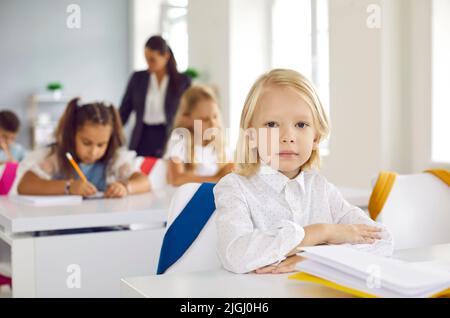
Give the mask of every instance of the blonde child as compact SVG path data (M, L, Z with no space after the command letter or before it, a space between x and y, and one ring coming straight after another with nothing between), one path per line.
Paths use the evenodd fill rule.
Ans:
M164 159L168 160L167 180L169 184L177 186L190 182L201 183L207 182L216 183L225 175L231 172L234 167L232 163L226 163L231 161L231 157L227 152L221 120L220 112L215 94L209 87L197 85L188 89L182 96L179 108L175 117L173 127L174 129L166 148L166 152Z
M319 166L319 144L327 136L329 129L328 120L315 90L310 82L300 74L291 70L276 69L260 77L251 89L247 97L241 117L241 134L238 146L238 164L237 171L226 176L215 186L216 220L218 232L218 249L221 260L225 268L236 273L280 273L293 271L299 258L296 254L302 246L311 246L323 244L360 244L357 248L383 255L391 255L393 248L391 236L382 226L373 221L360 209L351 205L344 199L335 186L328 182L315 168Z
M56 132L56 141L54 145L30 153L19 166L18 174L15 187L18 194L31 195L75 195L90 196L103 191L106 198L119 198L132 194L145 192L150 190L150 186L146 177L135 169L134 161L136 154L123 148L124 140L121 121L118 113L112 105L108 106L102 103L95 103L79 105L79 98L70 101L58 125ZM78 164L89 182L82 181L66 157L66 153L70 153Z

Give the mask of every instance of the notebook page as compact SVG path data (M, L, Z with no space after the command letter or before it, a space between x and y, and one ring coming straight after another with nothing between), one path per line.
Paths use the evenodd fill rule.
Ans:
M65 205L72 205L81 204L82 200L81 196L64 195L56 196L36 196L20 195L15 196L11 196L10 199L14 202L28 204L36 206L44 206Z
M381 272L383 281L388 285L397 287L400 289L418 289L442 284L450 282L450 273L444 271L434 270L432 271L427 268L413 267L407 265L400 261L388 258L381 257L364 252L354 250L350 248L341 246L318 246L314 247L308 247L303 249L306 253L299 254L307 258L311 259L340 270L346 273L352 273L360 278L365 278L369 267L376 268Z

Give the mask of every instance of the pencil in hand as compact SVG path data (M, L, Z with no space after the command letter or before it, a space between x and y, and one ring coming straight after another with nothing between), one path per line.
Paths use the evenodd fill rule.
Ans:
M73 158L71 154L67 152L66 155L67 158L72 165L75 170L80 178L83 182L88 182L87 178L85 176L81 170L78 165Z

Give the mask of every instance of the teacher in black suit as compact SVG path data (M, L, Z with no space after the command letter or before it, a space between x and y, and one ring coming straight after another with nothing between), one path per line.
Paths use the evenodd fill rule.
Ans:
M171 49L163 38L159 36L153 36L147 42L145 48L145 55L148 65L148 70L135 72L132 76L130 80L119 111L124 126L127 122L133 110L136 114L136 123L132 135L130 145L130 149L135 150L139 156L150 156L160 158L163 156L164 147L171 128L173 119L177 110L180 98L183 93L191 84L191 79L187 76L178 72L175 58Z

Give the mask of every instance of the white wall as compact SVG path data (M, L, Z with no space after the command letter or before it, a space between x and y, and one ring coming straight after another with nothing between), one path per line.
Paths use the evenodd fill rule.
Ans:
M382 158L380 132L382 128L381 95L382 84L381 77L382 58L381 53L381 29L369 29L366 24L367 14L366 10L369 4L380 4L380 1L366 0L332 0L329 7L330 13L330 97L332 129L330 143L330 155L324 158L323 172L332 181L340 185L351 186L368 187L369 178L380 169Z
M450 159L450 143L448 140L450 137L450 126L448 125L450 117L450 31L450 21L449 17L450 11L450 1L446 0L433 0L432 15L433 19L432 24L432 29L433 33L432 40L432 81L433 85L432 92L432 107L433 113L431 117L433 123L432 130L433 141L439 139L433 136L440 136L439 141L445 138L446 147L436 144L432 144L433 159L437 161L442 161ZM450 170L450 163L447 163L447 166Z
M18 0L0 0L0 109L14 109L23 121L19 142L26 146L30 144L29 128L25 112L29 96L34 93L45 92L48 82L59 81L64 85L66 95L79 95L85 100L107 100L118 104L124 92L129 74L128 37L128 0L99 0L95 1L81 0L75 2L81 7L81 29L68 29L66 22L68 17L67 8L74 1L66 0L42 0L38 1ZM65 106L63 102L57 106L58 112L62 112Z
M409 158L411 145L409 136L410 122L408 119L410 115L410 107L406 102L407 98L408 88L407 84L409 79L406 75L409 68L409 53L407 49L409 44L408 40L409 34L409 7L408 0L384 0L381 2L383 10L383 16L381 34L381 95L382 99L381 108L381 147L382 159L380 169L387 169L395 171L399 173L407 173L411 171L411 162Z
M373 1L331 0L330 5L331 115L332 124L331 153L324 160L323 171L329 179L339 185L363 187L369 187L371 179L382 170L388 170L400 173L416 173L432 166L429 157L431 94L431 0L385 0ZM368 16L367 7L372 4L379 5L382 11L381 29L368 29L365 23Z
M271 28L268 22L270 18L271 0L231 0L230 15L230 104L229 110L230 118L239 118L242 111L245 99L252 85L258 77L269 69L270 61ZM234 120L230 122L230 141L234 147L237 141L239 130L239 120Z
M150 36L156 35L160 35L161 31L160 17L161 11L161 5L165 0L130 0L131 23L130 46L131 50L130 54L132 59L131 63L133 70L142 70L147 68L144 53L144 47Z
M189 53L189 65L199 70L201 77L199 81L213 85L218 89L220 103L223 110L225 125L227 126L229 122L230 88L230 7L228 0L218 0L214 1L206 0L190 0L188 10Z
M404 173L418 172L431 166L429 158L430 141L431 79L431 0L330 0L330 70L331 94L330 98L332 131L330 143L330 155L324 158L322 172L337 185L369 188L371 180L383 169ZM216 0L213 4L206 0L191 0L189 9L190 53L190 64L204 72L204 80L218 85L227 126L233 118L231 126L236 134L237 120L247 92L254 79L268 68L270 56L270 16L269 8L270 0L260 1ZM378 5L381 10L381 28L370 29L367 25L368 5Z

